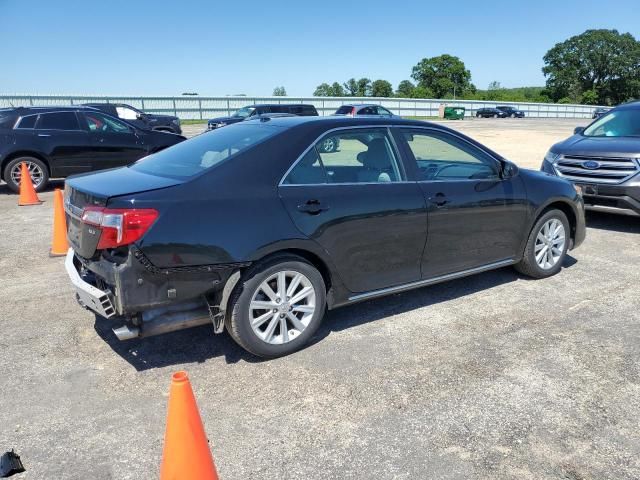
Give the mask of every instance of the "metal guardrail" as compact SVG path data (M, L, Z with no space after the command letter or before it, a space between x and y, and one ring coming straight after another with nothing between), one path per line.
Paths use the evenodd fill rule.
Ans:
M511 105L523 111L527 117L542 118L591 118L595 106L563 104L515 102L478 101L474 100L382 98L372 97L201 97L197 96L163 97L137 96L68 96L46 95L0 95L0 108L24 106L41 106L79 104L94 102L125 103L150 113L175 115L183 119L206 119L224 115L229 115L243 106L262 103L302 103L315 105L320 115L330 115L339 107L346 103L370 103L379 104L402 116L421 117L437 117L440 105L444 103L448 106L462 106L466 108L466 117L475 116L475 112L480 108L501 105Z

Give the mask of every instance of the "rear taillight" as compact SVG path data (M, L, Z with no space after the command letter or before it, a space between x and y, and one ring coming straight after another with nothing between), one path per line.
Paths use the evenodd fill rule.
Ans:
M158 212L153 209L111 209L100 207L88 207L83 210L82 219L83 223L100 227L102 231L97 249L115 248L121 246L130 244L141 238L158 217Z

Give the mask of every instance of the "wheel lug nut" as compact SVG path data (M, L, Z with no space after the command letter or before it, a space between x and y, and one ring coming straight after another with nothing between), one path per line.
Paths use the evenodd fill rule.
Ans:
M276 301L276 303L281 303L281 299L279 298L277 298Z
M273 309L273 313L276 313L277 311L277 309Z
M285 315L284 314L280 314L280 318L284 318Z

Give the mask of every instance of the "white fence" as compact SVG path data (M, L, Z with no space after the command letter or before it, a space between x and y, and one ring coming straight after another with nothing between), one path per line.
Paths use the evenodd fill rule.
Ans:
M511 105L525 112L526 117L543 118L591 118L595 106L563 104L500 102L467 100L417 99L362 97L215 97L183 96L178 97L104 96L66 96L17 95L13 96L0 96L0 108L15 106L41 106L78 104L94 102L125 103L151 113L176 115L182 119L206 119L224 115L229 115L239 108L248 105L264 103L302 103L315 105L320 115L330 115L340 106L346 103L372 103L379 104L402 116L421 117L437 117L440 104L466 107L466 116L474 116L479 108L501 105Z

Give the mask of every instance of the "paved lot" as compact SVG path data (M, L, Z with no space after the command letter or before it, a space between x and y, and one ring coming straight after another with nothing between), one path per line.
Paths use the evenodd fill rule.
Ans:
M589 214L588 239L571 256L560 274L544 281L529 281L508 268L330 312L313 345L289 358L261 362L238 349L227 335L213 336L209 326L125 344L114 339L108 323L77 307L60 260L47 257L51 225L52 192L43 193L44 205L17 208L17 199L0 184L0 326L0 451L16 447L28 471L15 479L156 479L160 459L170 373L185 368L190 374L221 476L224 480L263 478L291 479L364 478L423 479L640 479L640 268L640 219ZM572 129L574 121L490 120L451 123L523 165L537 165L549 145Z

